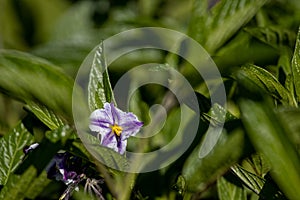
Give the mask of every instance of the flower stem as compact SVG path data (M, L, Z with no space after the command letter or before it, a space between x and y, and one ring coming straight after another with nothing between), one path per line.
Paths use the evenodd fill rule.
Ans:
M137 177L138 173L128 173L124 178L123 180L117 180L117 191L119 191L118 200L130 200L131 193L133 188L135 184L135 181ZM174 106L176 106L176 102L177 102L175 97L171 92L167 92L164 97L162 104L168 113ZM148 145L148 140L141 140L137 148L138 152L145 152L146 149ZM139 168L141 163L143 162L140 156L137 160L136 158L133 163L131 171L137 172ZM156 121L161 119L161 112L156 112L152 120L152 124L158 122ZM148 135L147 131L144 135ZM148 129L146 130L150 131L152 130Z

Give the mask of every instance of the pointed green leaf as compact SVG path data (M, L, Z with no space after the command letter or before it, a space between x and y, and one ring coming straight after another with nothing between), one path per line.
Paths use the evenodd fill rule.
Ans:
M240 71L244 78L248 79L253 82L261 88L280 101L285 105L295 105L294 99L293 98L290 94L288 90L282 86L276 78L270 73L266 70L260 67L251 64L247 64L242 67Z
M0 151L2 155L2 157L0 160L0 185L5 185L8 180L9 176L11 175L21 162L23 157L24 157L23 149L26 145L30 145L33 141L33 137L24 126L22 123L18 123L20 124L16 127L10 132L0 139Z
M257 103L253 101L247 100L242 100L240 103L241 110L243 114L243 120L245 127L252 142L257 151L263 153L268 160L271 166L271 170L270 172L272 176L278 185L280 189L284 192L287 197L291 199L297 199L300 195L298 188L300 184L300 175L299 171L300 167L300 161L298 156L294 147L288 138L285 133L289 130L285 130L278 119L275 115L272 110L267 104Z
M92 111L99 108L102 108L104 103L107 102L115 102L111 85L109 79L109 77L105 60L103 51L104 51L103 47L103 43L102 43L94 50L95 52L94 57L92 63L91 69L89 77L88 92L88 101L90 110Z
M240 29L244 25L253 18L258 11L268 0L226 0L220 1L209 11L208 6L207 0L194 0L194 5L190 27L189 34L204 46L208 52L213 53Z
M254 174L246 170L240 166L238 165L234 165L236 166L232 166L231 168L236 175L240 178L247 187L257 194L259 194L261 190L262 189L265 182L265 180L257 175Z
M72 119L72 110L71 103L73 84L72 80L63 73L60 69L48 62L42 59L29 54L11 50L0 50L0 91L8 95L24 102L30 102L32 101L44 105L63 116L68 120Z
M246 159L246 163L250 165L250 168L253 173L262 178L269 172L270 168L270 166L265 157L261 154L255 154Z
M49 128L52 130L56 129L62 126L64 126L64 124L63 120L50 109L45 106L32 102L28 102L27 108L42 122Z
M296 41L294 53L292 60L292 67L293 79L295 91L298 104L300 101L300 26L299 29L296 39Z
M218 179L217 183L218 195L220 200L247 200L247 195L246 190L233 184L228 181L223 177L222 177Z

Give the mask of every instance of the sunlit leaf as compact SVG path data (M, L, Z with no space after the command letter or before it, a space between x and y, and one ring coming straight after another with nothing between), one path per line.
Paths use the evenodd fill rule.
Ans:
M251 64L247 64L242 67L240 71L240 75L243 75L243 78L245 78L253 82L262 89L267 92L275 98L279 100L282 104L289 105L295 105L294 99L286 88L284 88L274 76L266 70L260 67Z
M104 51L103 47L103 43L102 43L95 49L95 53L92 64L89 78L88 91L88 97L89 107L91 111L96 110L94 109L102 108L104 103L107 102L111 102L111 101L115 102L111 85L110 84L107 68L105 60L103 51Z
M17 126L10 132L0 139L0 149L2 156L0 160L0 185L3 185L7 183L8 179L10 176L22 161L22 159L24 156L23 149L26 145L30 145L33 141L33 137L24 126L22 123L18 123L20 124Z

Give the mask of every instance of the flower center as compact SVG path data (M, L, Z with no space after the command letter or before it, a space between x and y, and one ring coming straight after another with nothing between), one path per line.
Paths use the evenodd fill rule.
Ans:
M122 132L123 128L122 130L122 127L116 124L115 123L112 127L111 125L112 132L118 136L120 136Z

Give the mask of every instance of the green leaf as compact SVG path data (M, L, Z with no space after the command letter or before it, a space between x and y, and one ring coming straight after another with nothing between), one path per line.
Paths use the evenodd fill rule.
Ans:
M40 58L22 52L11 50L0 50L0 91L1 91L8 95L24 102L35 102L45 106L69 120L72 120L72 97L73 81L52 64Z
M103 164L117 170L122 171L126 171L126 170L129 166L129 161L125 158L127 157L123 156L111 149L100 145L100 140L99 140L95 137L89 134L85 133L85 136L81 138L83 143L79 142L75 142L74 140L73 144L76 148L80 149L82 153L84 153L89 159L94 160L95 158ZM92 155L93 157L90 156Z
M109 77L105 60L104 55L103 43L102 43L94 50L95 52L93 60L89 77L88 92L88 97L89 107L91 111L101 108L102 108L104 103L113 101L116 105L115 100L113 94L112 88L109 79Z
M287 135L291 141L297 149L298 151L299 156L300 154L300 126L299 122L300 118L300 109L298 108L292 108L288 107L290 108L282 108L278 109L276 113L278 117L284 126L284 129L289 131L286 131Z
M218 195L220 199L221 200L247 200L247 195L246 190L233 184L228 181L223 177L222 177L218 179L217 183Z
M231 71L233 66L240 66L246 63L273 63L277 59L278 55L278 51L270 46L253 39L250 34L249 34L244 31L239 31L232 39L222 46L218 50L214 56L214 61L218 67L222 71L227 70Z
M244 25L253 18L258 11L268 0L229 0L219 1L210 11L208 8L208 0L195 0L194 2L192 16L190 25L189 30L189 34L201 44L204 44L205 49L210 53L213 53L227 41L231 37Z
M62 126L64 126L64 123L62 119L51 110L45 106L32 102L28 102L27 108L41 121L49 128L52 130L56 129Z
M64 144L71 134L74 133L74 130L72 129L67 125L66 126L62 126L56 129L51 131L47 131L45 134L46 138L48 138L51 142L55 143L61 140L62 143Z
M228 111L222 106L218 104L214 104L211 108L207 114L207 115L210 119L212 123L216 125L220 124L224 124L224 123L232 120L236 120L238 118L236 117Z
M24 157L23 149L26 145L30 145L33 141L33 137L24 126L22 123L18 123L20 124L17 126L10 132L0 139L0 150L3 156L0 160L0 185L4 185L7 183L8 179L21 162L23 157Z
M233 171L242 181L247 187L257 194L259 194L264 185L265 181L265 180L257 175L250 172L246 170L240 166L238 165L234 165L236 166L232 166L231 168Z
M225 109L225 108L218 104L214 104L206 115L204 115L212 125L216 127L213 131L207 131L203 139L200 150L199 151L199 156L202 157L206 156L212 149L218 141L220 136L222 132L220 128L219 131L216 131L218 126L219 126L223 127L225 123L234 120L238 119L237 118Z
M299 28L296 40L295 48L292 60L292 65L293 81L296 95L298 104L300 101L300 26Z
M265 157L261 154L255 154L246 159L245 165L247 164L251 165L249 166L249 170L258 176L262 178L269 172L270 168L270 166Z
M188 158L184 165L182 173L183 176L186 181L187 191L200 191L204 189L213 182L220 176L224 173L238 160L242 153L243 145L243 132L239 131L232 132L230 135L226 135L225 130L222 134L217 144L214 148L208 155L203 158L199 158L199 153L200 145L196 148Z
M292 51L290 48L284 47L279 51L281 52L280 55L277 66L278 66L278 69L282 69L282 70L286 77L284 84L285 87L289 92L293 98L294 100L295 98L294 85L293 80L292 69L291 65L292 55ZM280 73L278 79L280 80Z
M35 199L47 186L51 181L51 180L47 178L47 172L44 170L39 176L32 181L26 191L26 192L25 196L30 199Z
M0 199L3 200L21 200L25 198L25 195L27 191L27 189L31 184L34 179L35 175L36 177L37 172L35 168L31 166L31 167L26 170L22 175L14 175L10 176L7 183L2 189L0 193Z
M295 33L289 30L277 26L274 26L270 27L248 27L244 29L247 32L254 37L267 44L279 50L284 46L293 46L293 44L295 40Z
M181 175L180 174L177 178L176 182L173 186L172 188L176 190L178 193L178 194L183 195L184 195L185 191L186 183L184 177Z
M187 115L185 115L185 121L181 120L181 114L180 109L175 109L169 112L168 116L164 116L161 111L159 116L158 113L160 112L154 109L153 108L152 106L152 110L150 110L150 115L152 120L151 123L148 128L148 134L152 136L151 139L151 143L146 150L147 151L152 151L153 149L162 148L173 140L175 142L174 136L175 137L177 132L177 134L181 133L178 131L179 127L178 121L180 121L181 122L183 127L187 127L189 123L189 121L191 117ZM131 146L127 146L133 148L137 146L140 142L140 138L131 138L133 139L128 141L129 145L132 141L136 142ZM182 142L182 138L180 138L178 142L177 140L177 145ZM165 159L166 163L169 159ZM157 133L158 134L153 134L153 133Z
M280 122L272 110L267 104L259 103L253 101L247 100L242 100L240 103L241 110L243 115L243 120L245 127L252 142L257 151L265 155L271 165L271 169L270 173L278 185L280 189L284 192L287 197L291 199L297 199L300 194L299 190L297 189L300 184L300 175L299 171L300 167L300 161L298 156L294 147L289 140L285 133L289 130L284 129Z
M267 92L275 98L279 100L282 104L287 105L295 105L294 99L293 98L290 94L288 90L282 86L276 78L270 73L266 70L260 67L250 64L248 64L241 67L240 72L242 76L238 77L241 79L242 78L248 79Z

